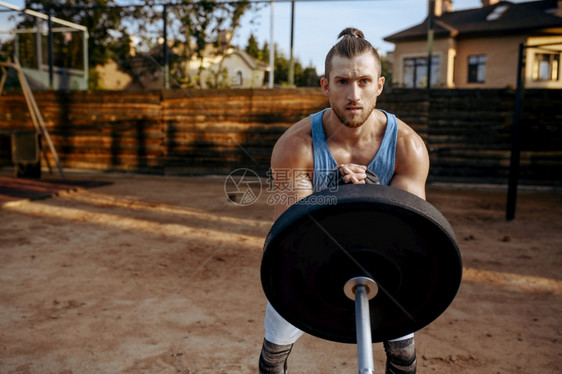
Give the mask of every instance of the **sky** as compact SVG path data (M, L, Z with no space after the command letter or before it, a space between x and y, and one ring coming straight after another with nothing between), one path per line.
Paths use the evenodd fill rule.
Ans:
M385 0L309 1L300 2L296 0L294 18L294 31L293 54L304 66L314 65L318 74L324 74L324 59L328 51L337 41L337 37L341 30L347 27L354 27L360 29L371 43L383 56L394 49L394 45L383 40L387 36L421 23L427 16L428 0ZM252 25L249 20L257 15L245 15L242 26L236 34L233 43L241 47L245 47L251 32L257 38L261 48L263 42L270 39L270 20L271 16L270 5L263 8L257 16L256 24ZM273 5L273 39L287 58L290 54L291 16L291 2L280 2ZM453 0L454 11L482 7L481 0ZM514 2L522 2L526 0L510 0Z
M339 32L347 27L354 27L363 31L367 40L384 55L393 50L393 44L382 41L384 37L415 25L423 21L427 14L427 0L357 0L325 1L302 1L296 0L294 18L294 38L293 55L306 67L311 65L315 67L318 74L322 74L324 70L324 58L330 48L336 43ZM260 46L266 41L270 42L271 8L269 4L263 4L260 11L245 14L232 43L244 49L251 33L256 37ZM290 53L291 13L291 3L287 0L273 3L273 40L288 59ZM481 0L453 0L454 10L476 8L481 6ZM24 0L1 0L22 8ZM6 29L5 13L0 13L0 30ZM134 1L121 0L120 3L133 3ZM511 0L519 3L525 0Z

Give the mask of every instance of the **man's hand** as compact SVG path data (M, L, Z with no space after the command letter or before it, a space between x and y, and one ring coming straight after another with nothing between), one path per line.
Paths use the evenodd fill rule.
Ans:
M361 184L365 184L367 176L366 172L367 168L366 166L354 164L340 164L335 168L341 172L343 182L346 183Z

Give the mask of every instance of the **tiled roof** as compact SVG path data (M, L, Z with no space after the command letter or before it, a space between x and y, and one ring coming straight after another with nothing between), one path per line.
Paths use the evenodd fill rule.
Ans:
M509 1L502 1L490 6L446 13L434 18L434 34L435 38L444 37L457 37L485 35L489 36L494 34L507 35L505 34L536 32L551 28L562 28L562 17L556 15L557 0L543 0L520 3L513 3ZM426 18L422 23L404 30L385 37L385 41L392 42L423 39L427 37L428 19ZM495 10L496 19L492 15Z

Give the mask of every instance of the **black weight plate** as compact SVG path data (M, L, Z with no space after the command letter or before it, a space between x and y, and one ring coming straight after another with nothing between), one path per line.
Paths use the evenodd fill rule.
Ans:
M264 291L271 304L286 320L307 333L328 340L347 343L356 343L354 302L346 297L343 290L348 279L358 276L366 276L376 280L380 291L369 303L373 343L399 337L423 328L443 313L453 300L459 288L462 275L462 260L451 226L439 211L429 203L412 194L388 186L370 185L342 185L335 191L325 190L309 196L290 208L276 220L266 239L261 267L261 280Z

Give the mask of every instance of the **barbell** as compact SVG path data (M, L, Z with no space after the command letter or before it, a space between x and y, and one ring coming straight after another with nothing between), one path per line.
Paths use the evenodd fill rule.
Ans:
M277 312L293 325L314 336L336 342L364 344L360 340L379 342L397 338L427 326L446 310L453 300L459 288L462 276L462 261L453 230L446 218L430 203L410 193L389 186L348 184L341 185L312 194L290 207L275 221L266 238L261 265L261 282L266 297Z

